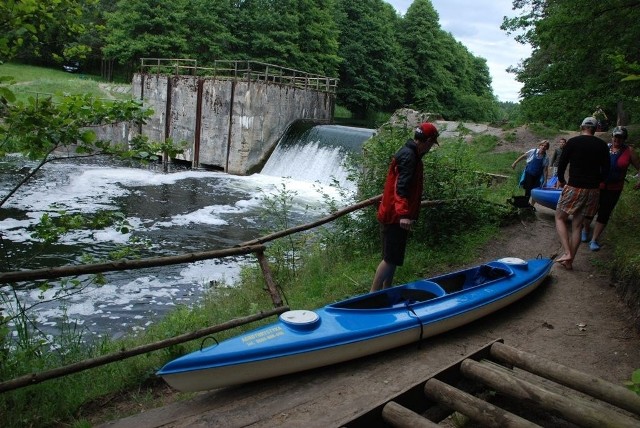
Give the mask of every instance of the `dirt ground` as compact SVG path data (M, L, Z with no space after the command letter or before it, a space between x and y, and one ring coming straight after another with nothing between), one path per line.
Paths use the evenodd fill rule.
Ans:
M610 256L610 248L605 237L602 251L592 253L584 244L580 248L571 272L556 264L548 280L534 292L512 305L466 326L423 341L420 347L411 345L338 365L236 387L226 388L200 393L182 401L169 403L175 396L167 386L161 393L167 397L167 404L160 408L145 410L127 418L103 423L102 427L275 427L337 427L425 379L497 338L502 338L506 344L618 384L630 379L631 373L640 366L640 333L635 327L630 311L621 301L604 268ZM551 255L561 252L555 229L553 211L540 207L533 215L525 216L503 230L499 238L489 243L472 264L507 256L526 258ZM521 140L522 151L535 146L538 138L530 136L528 141Z

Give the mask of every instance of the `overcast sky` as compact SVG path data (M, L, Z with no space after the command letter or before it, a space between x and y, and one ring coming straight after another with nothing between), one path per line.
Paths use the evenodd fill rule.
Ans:
M469 49L474 55L485 58L491 75L494 94L502 101L518 102L519 92L521 84L515 80L514 75L506 72L506 67L515 66L530 55L530 46L522 45L514 41L512 36L508 36L500 28L504 16L512 17L517 15L512 9L512 0L431 0L432 5L438 13L441 27L444 31L450 32L455 38ZM386 0L403 15L411 4L413 0Z

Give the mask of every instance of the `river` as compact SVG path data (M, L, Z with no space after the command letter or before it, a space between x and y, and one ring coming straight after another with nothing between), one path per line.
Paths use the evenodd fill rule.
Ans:
M334 125L299 125L291 128L280 142L260 173L247 176L234 176L219 172L173 168L170 173L163 173L158 166L134 167L110 159L58 160L47 164L0 209L0 231L2 238L2 271L81 264L88 256L100 261L133 236L150 243L141 256L152 257L226 248L258 237L274 229L262 215L261 205L264 197L272 197L284 189L295 194L290 221L294 225L308 222L327 214L323 202L323 193L340 200L340 194L331 183L335 180L347 189L351 186L342 163L347 153L357 151L373 131ZM106 285L90 287L81 293L70 293L63 299L56 298L62 288L58 285L44 291L35 284L19 283L14 289L3 284L0 293L6 312L16 313L16 300L34 308L29 311L39 329L49 334L56 334L65 319L92 335L116 337L143 329L177 306L193 304L213 283L233 284L245 259L238 257L233 259L215 260L131 271L106 273ZM66 234L54 245L44 245L30 237L42 214L57 216L60 211L92 215L102 210L121 212L132 228L125 234L112 227L101 230L81 230ZM0 161L0 191L4 194L34 165L17 156L10 156Z

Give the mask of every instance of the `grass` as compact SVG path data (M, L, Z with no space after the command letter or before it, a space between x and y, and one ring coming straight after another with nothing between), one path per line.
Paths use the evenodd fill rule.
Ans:
M91 94L99 98L127 100L131 98L130 94L109 90L117 86L107 82L99 76L82 74L71 74L61 70L13 63L0 64L0 76L12 76L15 83L9 87L19 100L25 100L30 97L48 96L58 94Z

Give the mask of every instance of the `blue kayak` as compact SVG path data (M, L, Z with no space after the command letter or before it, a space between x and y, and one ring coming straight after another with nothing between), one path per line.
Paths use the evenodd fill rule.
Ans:
M535 188L531 190L531 199L536 203L548 208L555 210L562 191L562 189L558 189L549 187L543 187L541 188Z
M551 258L523 259L508 257L470 268L427 279L423 279L334 303L316 310L293 310L282 313L277 322L267 325L186 355L169 362L157 373L173 388L183 391L197 391L245 383L343 362L415 342L466 324L506 306L525 296L541 284L548 275L552 266Z

